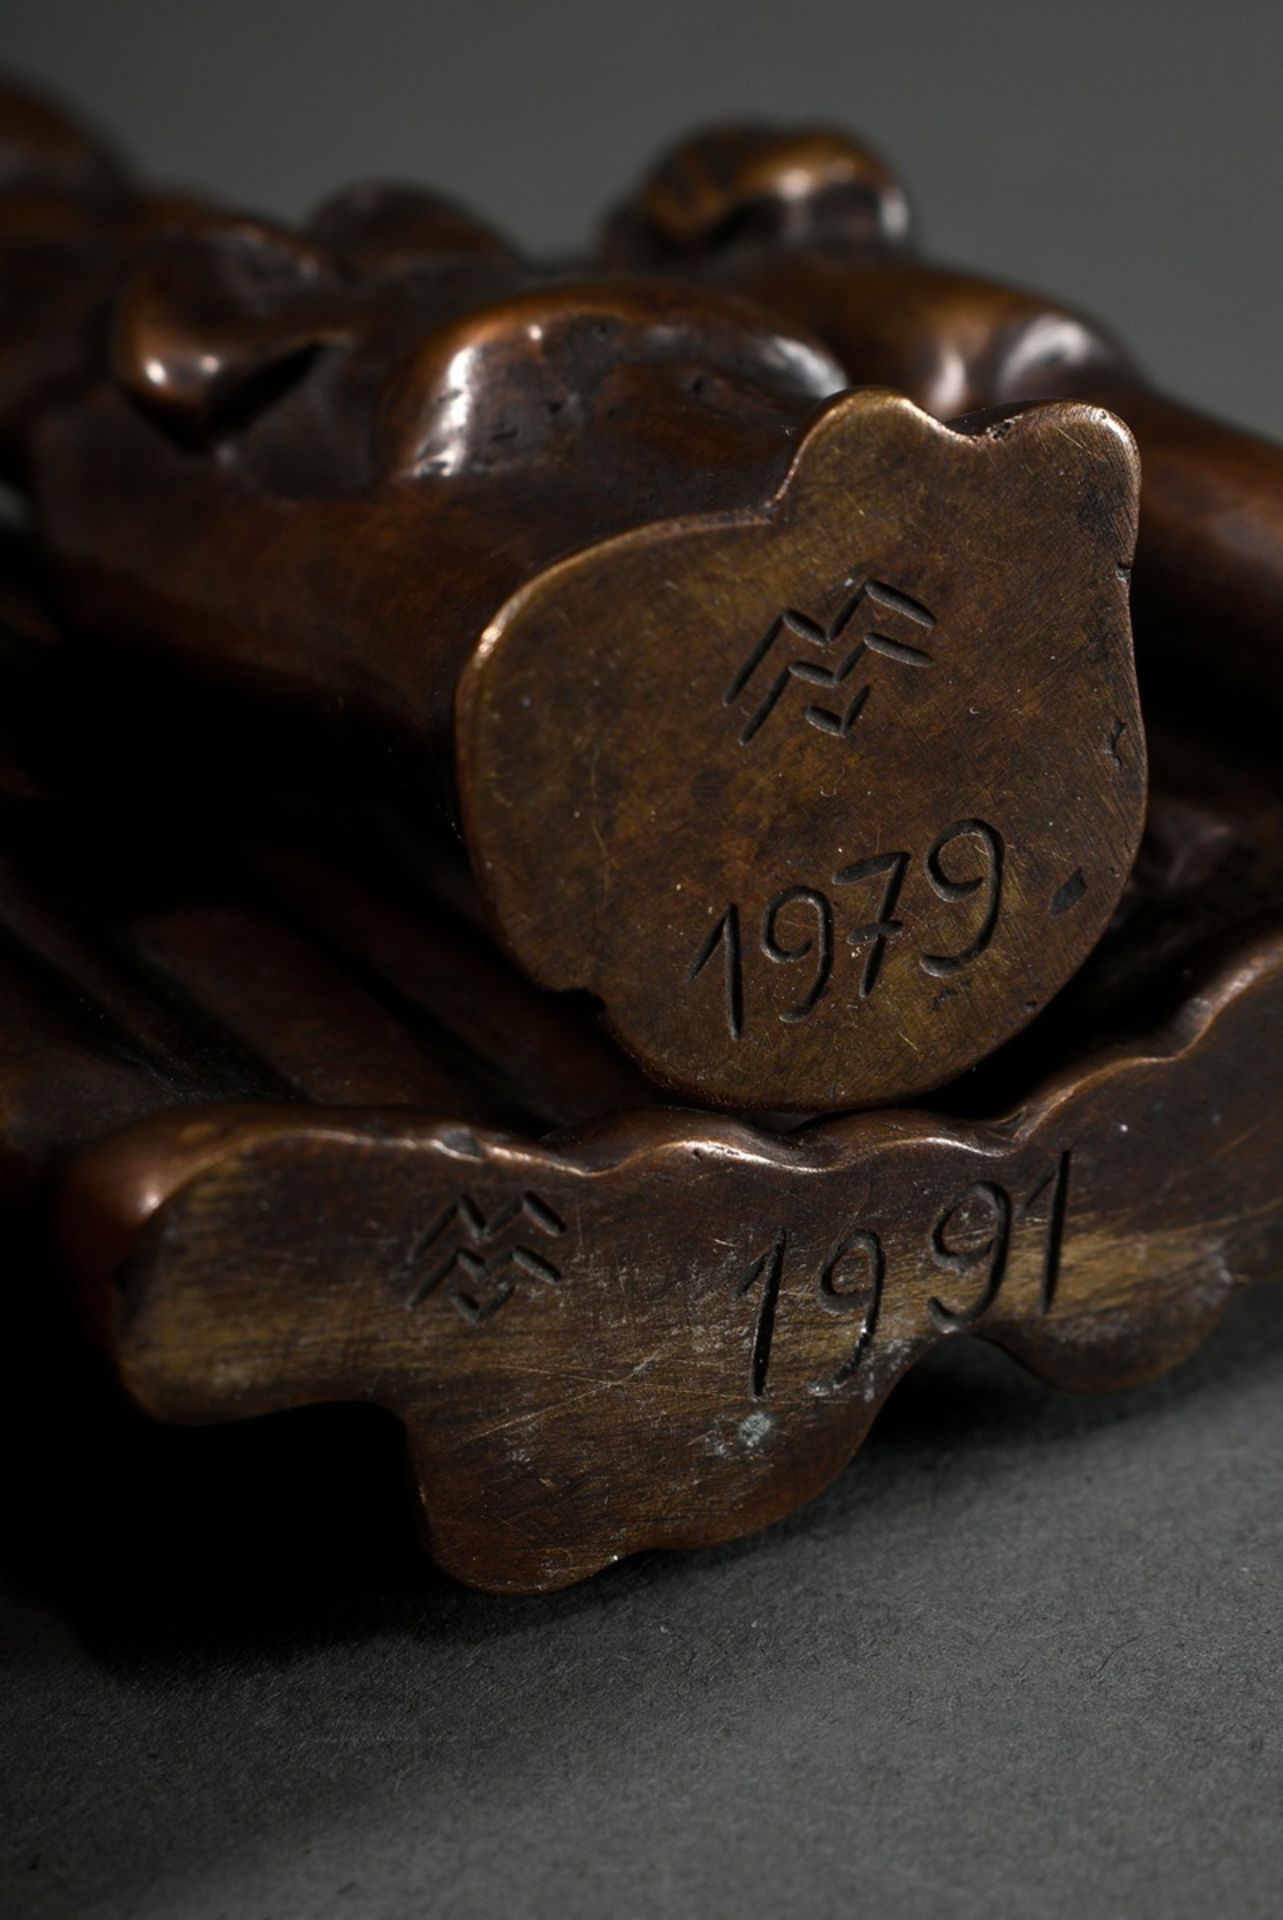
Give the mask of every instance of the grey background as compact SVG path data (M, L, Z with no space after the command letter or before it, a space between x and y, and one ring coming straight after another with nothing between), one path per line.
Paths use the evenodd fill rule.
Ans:
M714 1554L647 1558L548 1602L499 1602L460 1592L424 1570L405 1531L394 1431L374 1416L315 1413L222 1434L172 1436L94 1425L86 1452L48 1415L7 1458L12 1507L3 1535L5 1913L170 1916L741 1914L1272 1916L1283 1910L1283 1746L1279 1730L1283 1314L1269 1291L1239 1305L1201 1356L1162 1385L1100 1404L1054 1395L978 1344L954 1347L905 1383L860 1459L823 1500L768 1535ZM1275 4L878 5L606 4L174 4L174 0L4 0L0 58L76 98L154 170L288 215L353 175L423 177L473 200L536 244L573 244L662 142L691 122L736 113L823 117L862 127L909 175L932 247L945 256L1064 291L1112 321L1166 383L1206 407L1283 434L1282 10Z
M375 175L427 180L470 200L537 246L582 240L602 206L628 187L657 147L696 123L728 115L823 118L863 129L908 176L932 247L943 256L1067 293L1111 321L1166 383L1215 411L1283 433L1278 347L1283 328L1283 198L1280 175L1283 9L1273 0L848 0L640 0L625 6L610 0L358 0L220 0L1 0L0 60L61 87L119 135L150 171L218 189L264 211L299 214L339 182Z

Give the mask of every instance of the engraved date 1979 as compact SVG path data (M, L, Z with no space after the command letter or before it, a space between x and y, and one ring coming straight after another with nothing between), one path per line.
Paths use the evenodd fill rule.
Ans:
M726 1021L731 1039L742 1037L749 1014L746 961L756 952L772 966L795 966L805 991L777 1017L790 1024L809 1019L833 988L838 938L859 959L858 1000L869 1001L882 979L890 950L906 929L897 909L915 861L908 851L882 852L837 868L828 884L838 895L814 887L795 885L780 890L766 903L755 927L756 941L744 938L745 916L738 902L730 902L701 944L688 969L687 983L695 982L721 951ZM958 820L935 838L921 865L933 897L951 906L969 902L969 921L960 929L961 943L948 952L920 951L916 958L920 971L944 980L968 968L991 945L1001 912L1005 847L1000 831L980 819Z

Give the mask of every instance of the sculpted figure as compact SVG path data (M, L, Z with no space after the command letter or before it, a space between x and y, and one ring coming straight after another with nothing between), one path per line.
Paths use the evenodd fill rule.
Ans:
M1131 660L1127 584L1135 537L1137 468L1131 436L1104 408L1074 401L942 425L902 392L845 389L845 370L808 327L684 271L532 264L471 215L411 189L340 194L300 230L142 195L74 134L32 136L19 106L9 128L36 181L0 205L0 253L41 221L66 230L45 252L38 328L0 345L10 360L10 463L31 490L40 538L87 654L129 667L161 730L198 729L201 689L230 689L271 722L320 790L354 777L393 805L411 841L445 831L463 849L493 933L540 985L595 995L609 1030L662 1087L737 1109L824 1110L902 1098L944 1083L1020 1029L1077 969L1107 924L1136 852L1145 798L1145 751ZM898 227L894 190L868 186L838 146L812 166L803 205L877 237ZM248 745L239 731L199 764L206 788L235 790L247 776Z
M847 379L896 385L937 417L1058 397L1099 403L1124 418L1139 444L1144 480L1134 604L1142 670L1151 686L1197 686L1201 702L1221 701L1246 725L1283 695L1283 651L1278 644L1278 609L1283 603L1283 447L1205 416L1155 388L1129 350L1103 325L1063 301L926 260L916 250L906 191L865 144L829 129L728 127L697 134L662 159L634 198L606 223L602 256L648 272L680 273L701 286L741 292L769 304L781 319L813 328L842 362Z

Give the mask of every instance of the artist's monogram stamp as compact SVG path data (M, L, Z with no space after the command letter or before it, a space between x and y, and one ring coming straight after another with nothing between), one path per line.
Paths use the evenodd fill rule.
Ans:
M562 1279L561 1269L545 1252L527 1243L533 1237L552 1242L566 1231L564 1222L540 1195L527 1191L487 1216L467 1192L457 1196L416 1240L410 1254L410 1265L417 1277L408 1305L417 1307L448 1280L448 1299L464 1319L474 1325L488 1320L510 1300L521 1278L557 1285Z
M917 671L931 666L934 657L922 641L936 626L935 618L926 608L897 589L874 579L866 579L849 595L827 626L791 606L778 614L739 667L723 696L725 706L736 707L747 692L752 704L741 726L740 743L746 746L755 738L794 681L806 689L821 690L827 698L807 700L803 717L819 730L842 739L848 738L870 695L871 683L855 671L872 654Z

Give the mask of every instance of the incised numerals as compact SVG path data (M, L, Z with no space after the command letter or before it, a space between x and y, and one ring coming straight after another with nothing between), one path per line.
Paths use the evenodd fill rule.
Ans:
M1008 1188L994 1181L976 1181L941 1210L927 1235L927 1250L934 1266L954 1280L927 1301L931 1318L942 1333L961 1332L977 1324L997 1304L1008 1274L1015 1236L1022 1225L1040 1234L1038 1309L1046 1315L1054 1305L1065 1236L1072 1153L1066 1149L1047 1169L1021 1201ZM810 1383L812 1393L838 1392L856 1374L876 1335L889 1266L882 1236L870 1227L853 1228L837 1240L812 1278L815 1298L823 1312L852 1319L855 1333L849 1352L836 1371ZM733 1299L756 1298L756 1319L750 1369L750 1392L755 1400L767 1394L779 1299L789 1251L788 1231L783 1228L734 1283ZM956 1283L971 1281L971 1292Z
M812 1015L833 986L838 937L860 960L858 999L870 1000L882 978L889 951L906 929L896 912L914 860L909 852L880 853L838 868L828 885L841 890L841 916L828 892L799 884L780 890L769 899L753 925L757 953L773 966L796 965L805 988L797 1000L777 1016L788 1024L804 1021ZM991 944L1001 911L1005 846L1000 832L981 819L957 821L936 837L921 864L933 896L950 905L974 899L973 921L965 944L949 953L918 952L917 967L930 976L947 980L972 964ZM730 903L702 942L688 969L687 982L695 982L720 951L722 958L726 1025L733 1040L742 1037L747 1019L745 917L738 902ZM973 851L975 871L958 870L964 847ZM847 925L863 911L872 915Z
M1046 1164L1023 1198L996 1180L975 1180L940 1209L925 1236L923 1256L943 1277L926 1302L931 1321L945 1335L976 1326L1000 1301L1018 1244L1037 1252L1038 1311L1048 1314L1055 1303L1066 1233L1072 1157L1068 1148ZM418 1278L406 1305L416 1308L449 1280L448 1298L467 1323L480 1327L512 1298L521 1279L560 1285L562 1269L524 1242L528 1234L552 1241L566 1232L566 1226L546 1200L528 1190L487 1216L468 1193L457 1196L413 1243L408 1261ZM851 1342L838 1367L809 1383L809 1391L820 1396L840 1391L859 1370L875 1341L891 1269L884 1237L874 1225L852 1225L835 1239L820 1264L805 1275L819 1311L850 1322ZM769 1390L780 1297L792 1259L790 1231L783 1226L734 1277L731 1300L753 1302L754 1321L748 1386L752 1399L762 1400Z

